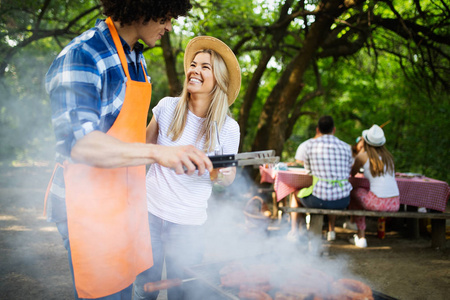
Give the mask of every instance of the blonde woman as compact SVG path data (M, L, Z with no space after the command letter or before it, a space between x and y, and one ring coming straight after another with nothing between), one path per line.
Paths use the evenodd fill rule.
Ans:
M384 145L386 141L383 130L377 125L373 125L369 130L364 130L362 134L363 140L363 150L355 158L354 164L350 175L354 176L362 167L364 170L364 176L370 181L370 190L359 188L352 190L349 208L357 210L362 209L376 211L398 211L400 203L399 198L399 191L395 177L394 158ZM355 215L354 219L358 229L358 233L354 235L350 242L361 248L367 247L367 241L365 238L365 230L366 228L365 217L356 217Z
M226 154L235 154L238 150L240 136L239 125L229 115L229 107L237 97L240 87L240 68L237 60L231 49L218 39L211 37L203 36L192 39L185 49L184 68L186 77L181 97L164 97L153 110L154 115L147 129L147 142L163 145L193 145L210 155L215 155L215 150ZM186 266L202 262L204 244L203 235L203 225L207 218L207 202L211 194L213 182L212 178L220 177L219 184L226 186L233 182L236 172L234 167L219 169L212 172L220 172L219 176L206 173L200 176L189 175L164 167L160 164L152 164L147 175L147 201L154 265L153 267L139 275L135 283L135 299L157 299L158 291L150 293L144 291L144 284L161 280L164 259L168 278L184 278L183 270ZM186 299L181 285L168 290L168 299ZM214 122L217 122L220 145L216 144Z

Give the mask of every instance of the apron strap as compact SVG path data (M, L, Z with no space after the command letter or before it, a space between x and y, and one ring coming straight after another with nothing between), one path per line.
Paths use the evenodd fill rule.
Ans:
M48 197L55 174L58 167L63 167L63 165L58 162L57 162L54 168L49 182L46 191L44 201L43 216L46 216L47 205L47 201Z
M129 73L127 60L123 48L120 38L113 22L110 16L106 20L106 24L107 24L114 42L116 46L116 49L122 64L122 66L126 75L129 81L130 80L131 80Z
M140 64L141 62L141 66L144 74L146 84L147 83L149 83L147 75L145 72L144 66L141 60Z
M106 24L107 24L114 42L118 54L123 68L128 80L132 80L129 73L128 64L122 44L116 28L110 16L106 20ZM149 83L148 80L143 63L140 61L142 69L144 74L145 80L145 82Z

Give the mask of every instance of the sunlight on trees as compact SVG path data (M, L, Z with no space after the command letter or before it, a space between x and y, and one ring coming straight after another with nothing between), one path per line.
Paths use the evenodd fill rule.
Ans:
M170 46L146 49L145 54L154 86L152 106L169 93L169 79L165 70L170 67L175 69L178 82L183 80L183 51L188 41L195 35L212 35L226 42L238 56L242 71L242 87L239 97L231 108L234 118L239 121L242 135L241 151L275 149L284 161L291 160L299 143L312 136L319 115L330 114L336 119L338 137L351 144L364 128L392 120L385 128L389 148L394 154L398 171L423 173L450 182L447 167L450 163L446 152L450 145L446 130L449 126L450 52L450 10L444 1L400 1L357 0L351 1L243 0L196 0L189 16L175 21L174 30L170 35ZM53 139L47 95L43 89L42 80L52 60L71 39L95 24L95 20L102 17L97 1L2 1L0 16L0 131L2 139L0 154L3 161L14 160L53 159ZM163 59L162 51L171 51L174 55L173 62Z

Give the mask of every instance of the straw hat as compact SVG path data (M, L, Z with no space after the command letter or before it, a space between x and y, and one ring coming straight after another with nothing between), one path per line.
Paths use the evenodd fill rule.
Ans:
M184 70L186 74L195 54L200 50L209 49L214 51L220 55L223 59L227 67L229 74L229 83L227 95L228 95L228 105L230 106L235 100L238 96L241 84L241 73L239 64L232 50L224 43L220 40L216 38L209 36L199 36L194 38L190 41L186 47L185 51L184 60Z
M370 145L377 147L381 146L385 144L386 140L383 129L379 126L377 125L373 125L369 130L365 130L361 133L365 141L366 142Z

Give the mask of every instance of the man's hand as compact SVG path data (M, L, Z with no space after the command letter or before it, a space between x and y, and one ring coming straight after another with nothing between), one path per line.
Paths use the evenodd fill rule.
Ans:
M172 169L178 174L185 174L192 175L197 168L200 176L205 173L205 170L212 171L212 163L209 159L204 152L191 145L171 147L172 146L158 146L157 154L155 156L155 161L161 165Z

